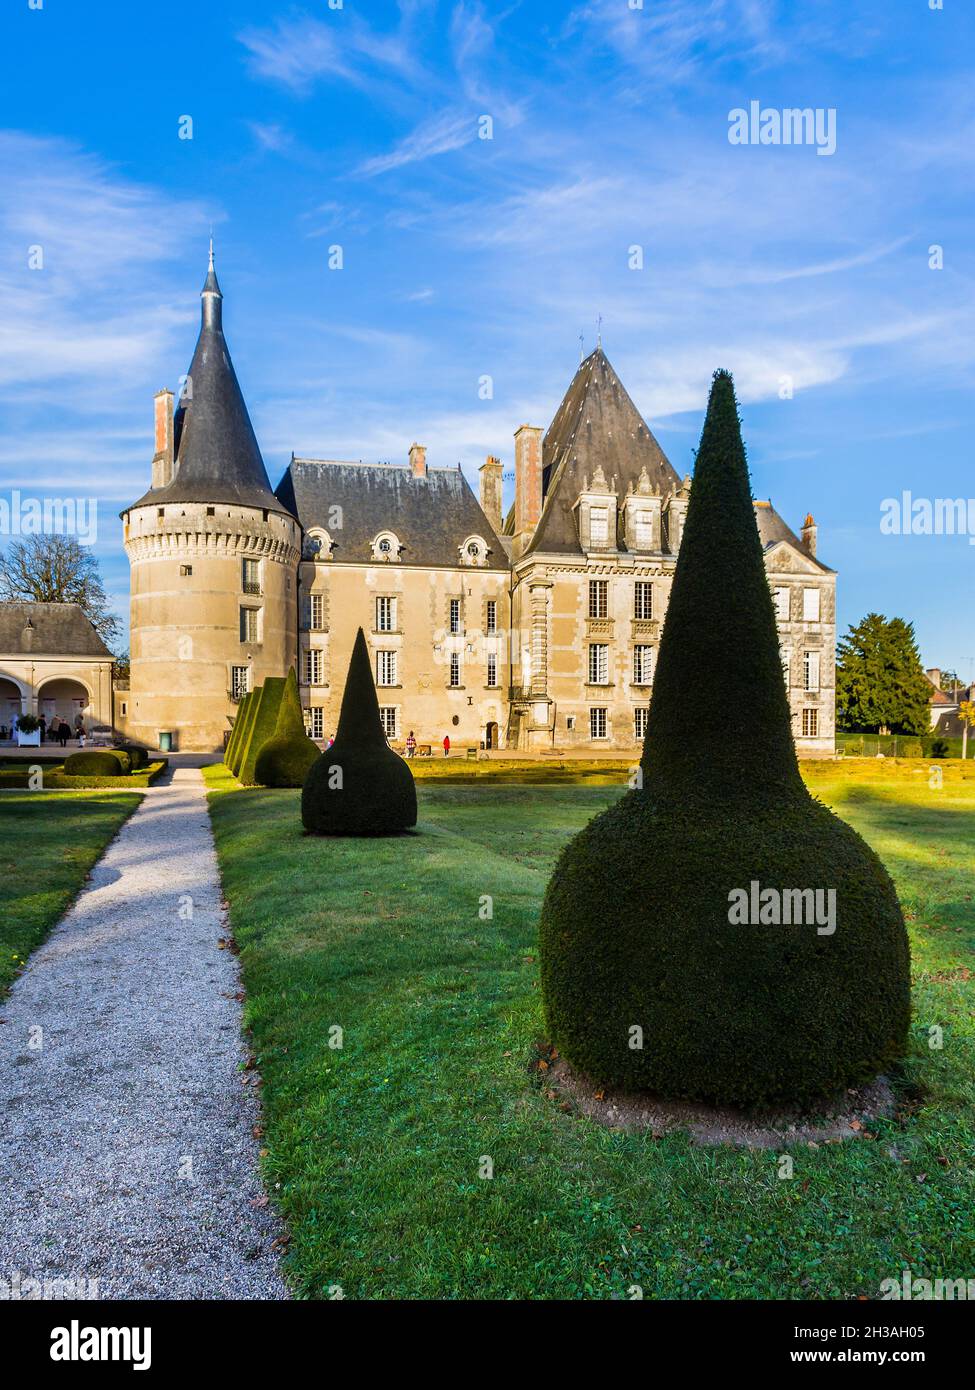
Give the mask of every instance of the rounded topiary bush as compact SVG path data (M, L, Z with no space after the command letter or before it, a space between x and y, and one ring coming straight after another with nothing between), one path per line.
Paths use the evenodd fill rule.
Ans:
M128 754L118 749L101 749L97 750L82 750L69 754L63 763L63 773L68 776L116 777L128 775L131 769L131 765Z
M131 769L135 771L146 768L149 763L149 758L146 750L140 746L132 744L123 744L118 746L117 750L128 755L130 761Z
M335 741L312 765L304 781L301 804L303 825L310 833L339 836L379 836L401 832L417 824L417 803L414 779L407 763L389 748L382 727L365 638L360 627L353 648Z
M755 520L731 377L717 373L712 388L658 660L638 787L588 825L562 852L546 894L540 924L541 981L549 1036L565 1058L594 1081L686 1099L747 1105L810 1102L871 1078L904 1055L909 1021L909 951L903 917L890 877L874 853L854 831L809 795L798 771L771 597ZM720 672L720 698L689 699Z
M255 779L257 783L268 787L287 788L301 788L310 769L320 755L319 749L305 731L295 672L293 668L288 673L277 717L274 735L262 747L257 757L255 767Z

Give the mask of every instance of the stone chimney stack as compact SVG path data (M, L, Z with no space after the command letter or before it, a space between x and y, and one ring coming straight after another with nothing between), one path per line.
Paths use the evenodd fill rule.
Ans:
M174 396L172 391L164 389L156 393L154 400L154 455L152 463L152 489L166 487L173 480L174 462Z
M515 433L515 534L530 533L534 531L540 517L542 505L542 428L523 424Z
M501 460L495 456L488 456L485 463L479 468L479 487L481 507L496 532L500 534L503 520L502 515L502 467Z
M415 443L410 446L409 455L411 473L414 478L423 478L427 477L426 452L426 447Z
M807 513L801 532L801 540L804 547L811 556L815 558L817 549L817 540L818 528L811 513Z

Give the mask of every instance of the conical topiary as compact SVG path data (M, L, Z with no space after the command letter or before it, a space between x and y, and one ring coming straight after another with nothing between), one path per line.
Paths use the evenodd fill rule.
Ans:
M246 740L236 775L244 785L254 785L256 781L256 764L258 755L265 744L274 736L278 712L285 685L285 677L267 677L255 692L254 713L245 736Z
M366 836L393 834L414 826L418 817L414 778L406 762L389 748L383 729L364 635L360 627L354 645L342 701L339 724L334 743L314 762L305 779L302 795L302 820L307 831L323 835Z
M273 737L264 744L257 756L255 767L255 782L269 787L288 788L301 787L310 768L319 756L319 749L305 731L295 671L291 667L285 681Z
M774 613L752 503L732 377L718 371L713 382L661 645L641 769L642 784L593 821L564 849L549 885L540 922L541 976L549 1037L571 1064L599 1083L718 1103L806 1102L870 1078L903 1055L909 1021L909 951L903 917L890 878L876 855L854 831L808 794L799 775L780 660ZM802 925L774 925L778 901L780 919L800 917Z

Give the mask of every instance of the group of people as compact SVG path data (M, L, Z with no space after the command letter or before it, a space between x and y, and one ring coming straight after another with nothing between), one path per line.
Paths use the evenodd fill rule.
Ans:
M77 739L80 747L84 748L87 741L87 732L80 714L76 719L74 731L62 717L54 716L49 722L46 716L42 714L39 720L40 743L51 742L59 743L62 748L66 747L68 740L73 737ZM0 741L9 741L16 737L18 720L14 715L9 728L5 725L0 725Z
M411 729L407 737L405 744L405 752L408 759L414 758L416 754L417 742L413 729ZM449 735L445 735L442 746L444 757L449 756L450 750L450 740Z

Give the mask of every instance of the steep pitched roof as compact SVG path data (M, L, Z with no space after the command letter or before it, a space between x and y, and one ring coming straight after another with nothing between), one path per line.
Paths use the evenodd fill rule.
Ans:
M767 551L780 542L785 542L793 547L825 573L835 572L811 555L802 542L773 507L770 500L755 500L753 504L763 551Z
M334 543L332 558L337 563L369 563L373 560L372 543L381 530L393 531L403 547L397 563L402 566L458 566L461 546L471 535L479 535L489 548L488 565L493 568L508 568L507 554L460 469L428 469L425 477L415 477L408 467L293 458L276 492L280 503L296 515L305 530L319 527L327 531ZM330 520L336 507L341 507L342 527Z
M580 547L572 508L586 481L591 481L597 466L601 466L609 487L616 490L622 500L631 482L635 487L645 467L654 494L666 496L679 488L682 482L626 391L601 348L597 347L581 364L543 440L543 511L527 551L580 553Z
M174 416L175 464L173 480L165 487L149 490L134 506L180 502L212 502L281 510L281 504L275 499L231 359L222 325L222 294L213 268L212 256L202 293L201 329L187 378L191 391L182 396Z
M2 602L0 606L0 654L21 656L34 655L82 656L108 658L112 655L79 605L74 603Z

